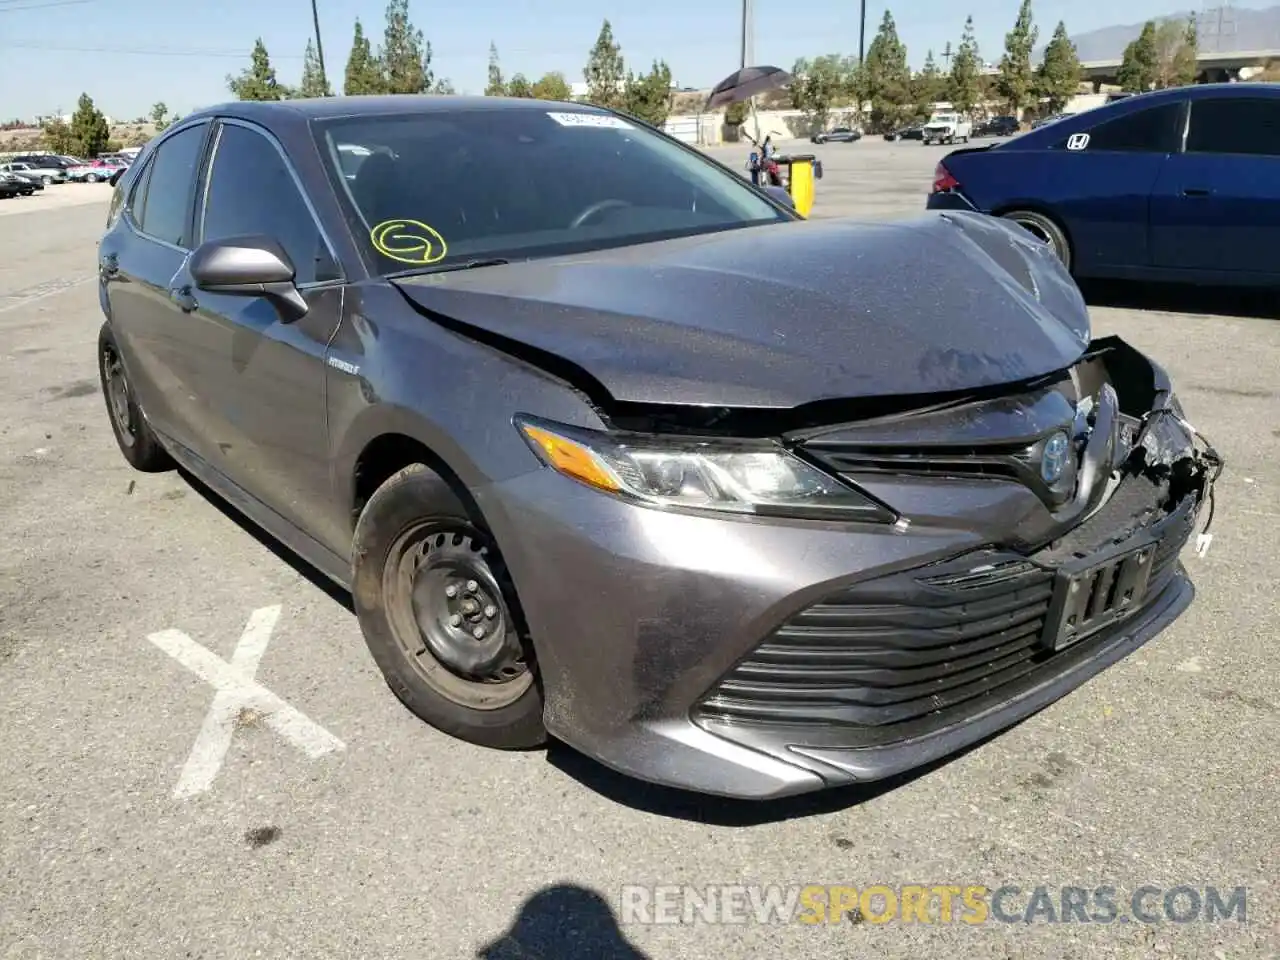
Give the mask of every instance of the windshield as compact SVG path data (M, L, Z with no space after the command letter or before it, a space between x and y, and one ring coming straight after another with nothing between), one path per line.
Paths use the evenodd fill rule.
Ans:
M442 269L479 260L524 259L580 252L792 219L732 172L638 124L604 112L579 109L496 108L337 119L316 124L318 141L354 230L379 273L400 273L412 269Z

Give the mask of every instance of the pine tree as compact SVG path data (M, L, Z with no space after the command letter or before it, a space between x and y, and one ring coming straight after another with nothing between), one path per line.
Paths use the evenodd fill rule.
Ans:
M603 107L618 108L623 106L625 69L619 45L615 42L610 22L605 19L584 71L584 76L587 86L587 101Z
M950 99L957 112L966 115L971 114L981 99L981 62L979 58L979 51L974 32L973 17L969 16L966 20L959 47L953 58L950 80Z
M422 31L415 28L409 18L409 0L389 0L386 10L386 23L383 43L378 58L383 71L387 94L424 94L432 87L433 77L430 69L431 53L430 43L424 43Z
M1010 114L1020 119L1023 111L1034 103L1035 77L1031 61L1032 52L1040 35L1032 20L1031 0L1022 0L1014 26L1005 39L1005 51L1000 64L1000 72L996 87L998 94L1006 103Z
M488 82L484 92L484 96L504 96L506 92L506 86L500 66L496 44L491 42L489 51L488 74Z
M1169 86L1182 86L1195 83L1198 73L1198 26L1194 14L1189 17L1181 34L1180 42L1172 58L1171 68L1169 72Z
M305 50L301 81L297 92L299 97L306 98L317 98L333 96L332 91L322 70L313 43L308 39Z
M572 99L572 90L567 80L561 72L548 72L532 86L532 96L537 99L556 101L568 101Z
M915 77L914 86L915 114L917 119L926 120L932 115L936 104L943 96L944 79L934 57L933 51L929 49L922 71Z
M364 33L361 21L357 18L355 22L353 41L346 67L344 81L344 95L365 95L380 94L386 92L380 66L374 56L369 39Z
M914 107L911 88L911 78L905 45L900 41L892 14L886 10L877 33L868 49L862 72L862 93L871 104L871 123L877 130L892 129L900 126L908 110Z
M170 126L175 121L168 116L168 106L163 102L156 102L150 111L149 118L157 134L162 132Z
M1144 92L1150 90L1158 81L1159 67L1156 28L1154 21L1146 21L1139 37L1126 46L1118 72L1117 78L1123 90L1129 92Z
M79 98L77 108L72 117L69 126L69 131L72 141L78 148L74 155L79 157L90 158L95 157L106 149L110 134L110 129L105 117L95 106L93 101L87 93L82 93Z
M268 52L261 38L257 38L251 54L251 64L236 76L227 76L228 89L241 101L271 101L285 99L291 92L278 82L275 70L271 65Z
M670 68L665 61L655 61L648 73L637 75L628 72L623 97L623 110L659 128L665 123L670 111L672 97Z
M1081 67L1075 47L1069 37L1064 23L1060 21L1057 25L1051 39L1044 52L1043 60L1038 70L1036 87L1038 95L1048 99L1049 115L1059 114L1078 90L1082 75Z

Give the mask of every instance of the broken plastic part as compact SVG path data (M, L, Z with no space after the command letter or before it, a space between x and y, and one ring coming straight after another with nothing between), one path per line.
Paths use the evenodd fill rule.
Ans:
M1213 539L1212 534L1201 533L1197 538L1196 542L1195 553L1197 557L1202 558L1206 555Z

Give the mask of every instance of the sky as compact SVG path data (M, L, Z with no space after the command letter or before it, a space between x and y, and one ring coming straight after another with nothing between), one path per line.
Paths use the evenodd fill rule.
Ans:
M305 44L313 32L310 0L216 0L212 4L175 0L0 0L0 120L72 112L81 93L88 92L99 109L116 120L145 115L158 100L179 114L230 99L225 77L244 68L256 37L263 38L282 83L297 83ZM628 66L645 70L656 57L667 60L678 85L710 86L738 67L742 0L539 0L538 4L504 0L410 0L410 16L433 46L433 71L466 94L484 91L490 41L496 43L505 74L520 72L533 79L555 69L577 82L604 18L608 18ZM790 68L797 57L858 53L859 0L806 0L770 3L755 0L754 62ZM948 41L957 43L966 15L972 14L983 57L997 62L1019 0L901 0L891 9L913 65L920 66L930 48L939 54ZM1044 42L1060 18L1073 34L1190 8L1187 0L1034 0L1033 11ZM357 16L376 45L382 34L385 0L318 0L327 74L339 90ZM866 4L868 45L887 5L871 0ZM1277 0L1236 0L1236 7L1263 7Z

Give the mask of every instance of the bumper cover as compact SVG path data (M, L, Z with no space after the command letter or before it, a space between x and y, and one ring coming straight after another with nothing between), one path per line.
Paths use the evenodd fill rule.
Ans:
M929 194L926 203L926 209L931 210L969 212L973 213L982 212L963 194L954 190L950 190Z

